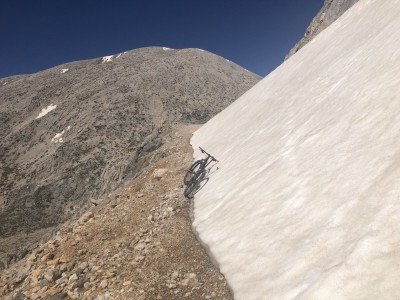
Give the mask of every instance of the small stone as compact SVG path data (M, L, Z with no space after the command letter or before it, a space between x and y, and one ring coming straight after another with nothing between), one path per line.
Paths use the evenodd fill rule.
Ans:
M189 286L187 285L193 286L197 284L198 282L197 277L195 273L188 273L184 275L184 279L180 281L180 285L183 286Z
M59 264L60 259L58 258L56 259L55 259L47 261L47 265L51 265L56 266Z
M169 289L173 289L176 288L176 284L172 283L171 282L168 286Z
M64 256L61 256L59 261L62 263L67 263L71 260L67 258L63 255Z
M54 271L50 270L44 273L44 278L50 283L52 283L55 279L55 275Z
M71 282L77 281L78 279L78 278L77 274L74 274L70 276L68 281Z
M48 254L43 255L41 259L40 258L41 262L45 262L54 258L54 254L50 253L46 253Z
M88 267L88 263L86 262L84 262L80 264L79 267L80 269L84 270Z
M47 295L51 297L61 292L63 290L59 287L54 286L52 287L47 291Z
M140 255L139 255L135 257L135 261L138 262L142 261L142 259L143 261L145 257Z
M142 251L144 248L145 250L146 244L142 242L138 243L134 248L135 250Z
M67 291L67 295L72 299L79 299L79 294L75 291Z
M117 274L114 272L107 271L106 273L106 277L109 278L111 278L115 276Z
M179 274L176 270L175 272L172 273L171 278L172 280L176 280L178 278Z
M87 250L85 249L81 249L78 251L78 255L83 255L87 253Z
M94 217L94 216L93 212L89 212L85 213L81 218L81 220L84 224L85 223Z
M159 180L164 177L167 172L167 169L155 169L155 170L152 175L154 178Z
M107 288L108 284L108 282L105 278L104 280L102 280L99 286L102 290L103 289Z

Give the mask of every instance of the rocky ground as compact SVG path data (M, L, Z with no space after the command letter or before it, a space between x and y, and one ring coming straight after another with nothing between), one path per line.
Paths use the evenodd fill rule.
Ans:
M360 0L325 0L323 7L317 15L312 21L306 31L302 39L292 48L288 54L285 59L287 59L298 51L303 47L322 31L335 21L346 11Z
M0 298L5 299L169 299L233 299L224 277L210 261L191 229L190 211L191 203L184 197L182 180L185 172L193 160L191 147L188 140L198 125L189 125L180 127L164 138L163 145L157 151L163 158L143 169L136 179L130 181L100 201L93 201L93 207L78 219L62 226L52 239L41 245L26 257L1 273L0 280Z

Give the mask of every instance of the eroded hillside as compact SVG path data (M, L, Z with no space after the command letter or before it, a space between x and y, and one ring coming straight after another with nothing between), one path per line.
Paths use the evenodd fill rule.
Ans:
M203 123L235 100L259 80L258 76L223 58L199 49L186 49L180 50L155 47L140 49L102 58L65 64L34 74L0 79L0 177L0 269L4 268L25 255L35 246L37 241L49 238L58 225L85 210L91 202L104 198L113 190L136 175L145 166L162 158L153 152L162 145L163 137L178 124Z

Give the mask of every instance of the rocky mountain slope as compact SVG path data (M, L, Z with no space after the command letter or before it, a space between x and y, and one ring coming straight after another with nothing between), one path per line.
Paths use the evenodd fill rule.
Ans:
M323 7L317 15L312 21L305 33L303 38L291 49L289 53L286 57L286 59L290 57L304 46L322 31L339 18L339 17L359 0L325 0Z
M199 49L176 50L157 47L140 49L98 59L68 63L35 74L5 78L0 80L0 183L0 270L28 253L37 241L49 238L58 225L85 210L90 202L98 202L126 181L138 175L143 167L169 154L153 152L163 144L163 137L180 124L205 122L232 102L257 82L260 77L223 58Z
M190 213L190 203L183 196L182 179L193 158L189 138L198 125L185 125L163 138L163 145L154 152L164 158L144 168L138 177L128 182L107 196L104 201L93 207L77 220L66 224L51 240L44 243L29 255L0 274L0 299L8 299L189 299L233 299L224 277L212 264L191 230Z

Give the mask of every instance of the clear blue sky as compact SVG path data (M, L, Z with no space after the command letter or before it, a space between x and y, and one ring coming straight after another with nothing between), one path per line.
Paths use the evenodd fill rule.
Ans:
M303 35L308 25L323 5L324 0L259 0L235 0L231 1L209 0L196 1L188 0L146 0L97 1L85 0L39 0L35 1L21 0L2 2L0 9L0 78L18 74L33 73L53 66L72 61L94 58L148 46L163 46L171 48L201 48L222 56L264 77L283 62L284 57L292 47Z

